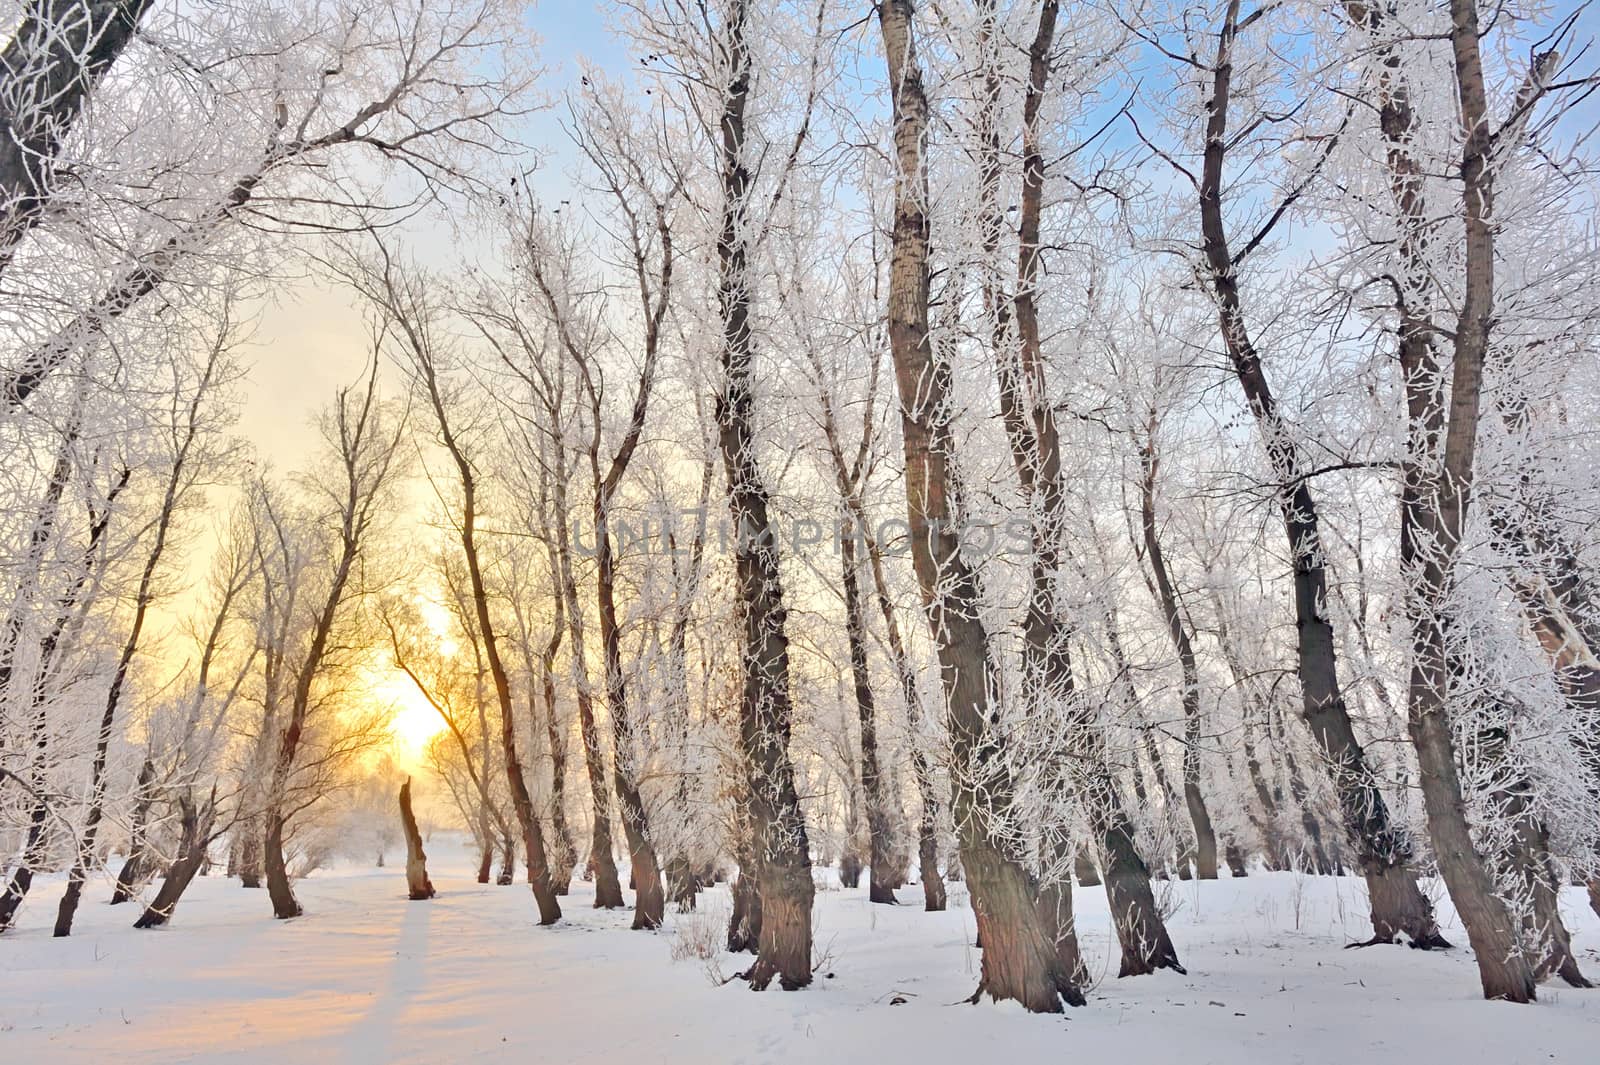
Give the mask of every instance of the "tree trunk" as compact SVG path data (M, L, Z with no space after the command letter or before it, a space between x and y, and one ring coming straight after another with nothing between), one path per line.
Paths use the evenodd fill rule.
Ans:
M567 736L558 719L556 695L555 661L564 636L565 620L565 595L559 583L560 568L555 546L549 546L551 579L557 587L553 596L551 636L541 654L540 671L542 679L546 729L552 763L552 780L550 801L552 830L555 837L552 859L552 888L555 895L567 895L576 863L577 851L567 822L565 806L565 783L567 763Z
M612 851L609 790L605 778L605 757L594 708L585 650L586 638L571 558L571 548L565 525L558 523L557 534L563 592L565 596L571 647L572 670L593 813L591 843L589 860L595 876L596 889L594 907L610 909L623 907L625 903ZM555 484L557 514L566 514L565 487Z
M47 840L46 826L50 811L45 792L49 757L49 707L59 649L73 615L78 598L92 571L99 544L110 518L112 498L108 498L105 508L94 523L82 558L79 578L58 601L56 615L48 632L39 641L36 671L27 700L32 739L26 785L33 800L22 852L0 899L0 933L11 927L16 913L31 888L34 870L43 859ZM20 604L32 601L37 594L38 574L53 536L60 500L72 472L71 449L78 439L81 409L75 405L70 423L63 437L41 507L30 534L30 553L22 560L27 569L17 597ZM0 699L11 696L14 683L13 658L21 632L21 616L14 613L7 626L5 666L0 672ZM130 475L125 471L113 494L118 494Z
M1074 857L1074 872L1079 885L1085 887L1100 886L1102 882L1098 871L1087 847L1080 846L1076 849Z
M936 814L929 811L925 802L919 822L918 842L919 876L924 893L925 912L940 912L946 908L946 892L939 868Z
M864 864L862 860L852 831L847 831L848 838L845 849L839 861L838 870L842 887L852 890L858 888Z
M658 859L650 837L646 808L637 787L632 762L634 735L620 648L620 628L616 612L614 586L614 559L607 526L610 488L614 480L608 476L605 486L597 487L595 540L598 554L597 592L604 669L613 740L613 779L630 859L630 883L636 893L632 929L657 929L664 920L665 896ZM620 470L614 464L613 471L620 478Z
M754 989L764 989L775 976L786 991L811 983L811 907L814 893L807 836L788 751L792 715L786 610L766 492L757 463L753 424L751 301L746 219L751 199L751 176L746 158L746 110L752 78L747 0L735 0L723 25L727 78L720 121L721 221L717 244L719 271L718 298L723 330L721 356L724 384L717 400L718 435L735 538L735 568L743 632L744 685L740 702L740 739L747 773L762 917L757 962L745 975Z
M218 363L219 348L214 348L186 408L186 419L172 426L177 445L174 459L168 470L160 507L152 532L152 543L141 570L132 620L113 674L101 714L90 772L88 811L79 834L78 847L65 892L59 906L53 933L56 938L69 936L91 864L95 859L95 844L104 813L108 754L118 710L154 594L154 585L184 485L189 456L198 434L201 409Z
M285 817L275 807L267 812L263 843L266 883L275 918L286 919L300 916L303 911L294 894L287 867L284 850Z
M762 920L761 898L758 886L750 875L741 871L732 884L733 909L730 919L728 939L728 951L735 953L746 952L757 955L759 948Z
M263 864L262 838L264 827L259 817L252 817L241 821L238 830L240 837L238 845L239 854L237 871L243 888L258 889L262 886Z
M169 921L178 902L206 860L216 808L214 788L204 808L197 809L189 795L185 794L179 797L181 834L178 856L168 869L157 895L134 923L136 930L163 926Z
M1036 904L1040 920L1048 938L1055 946L1057 961L1062 970L1070 975L1075 986L1082 987L1089 983L1090 975L1082 957L1076 933L1070 873L1065 871L1075 860L1070 841L1064 837L1058 837L1052 841L1047 864L1061 871L1055 876L1044 881L1038 890Z
M754 854L757 843L749 814L750 803L743 793L748 787L748 775L744 774L745 779L736 783L733 843L735 860L738 864L738 875L731 885L733 905L728 932L728 951L758 954L762 919L760 892L754 874L756 863Z
M479 859L476 876L476 882L480 884L488 884L491 878L494 852L494 838L487 830L485 825L485 831L481 832L478 840L479 848Z
M845 625L860 732L862 787L865 801L869 855L869 902L897 905L892 880L889 833L878 753L875 699L871 686L858 575L857 538L853 527L842 529L840 540L842 575L845 604Z
M1107 882L1123 952L1122 976L1168 967L1182 971L1150 891L1148 871L1133 844L1132 828L1109 769L1099 724L1076 694L1068 646L1071 625L1057 610L1056 582L1065 560L1065 472L1058 430L1048 396L1035 296L1040 274L1040 225L1045 167L1038 131L1039 113L1047 85L1058 4L1050 0L1041 5L1037 31L1029 50L1030 72L1023 116L1023 167L1016 294L1007 302L996 279L985 284L1002 418L1031 519L1031 590L1024 626L1023 670L1026 695L1035 714L1069 716L1074 750L1059 752L1054 760L1081 763L1090 794L1085 802L1107 858ZM998 199L1000 156L998 135L1000 79L995 62L986 63L981 192L984 203L984 247L993 256L1004 222ZM1063 868L1052 891L1070 892L1070 878ZM1047 795L1066 789L1065 778L1044 782ZM981 33L994 45L993 7ZM1008 337L1014 312L1018 344L1014 352ZM1060 776L1064 769L1051 765L1046 772ZM907 467L913 461L907 444Z
M668 894L671 900L678 908L679 912L687 912L696 909L699 881L688 858L680 856L669 859L664 872Z
M938 825L940 800L921 733L922 709L916 676L907 653L884 571L880 547L868 528L858 493L853 498L852 519L865 537L875 595L884 622L890 656L901 686L910 734L913 772L921 802L918 836L919 873L924 896L925 912L941 912L946 908L947 896L938 865Z
M407 846L406 875L409 899L413 901L431 899L436 893L427 872L422 838L412 809L410 788L411 782L409 776L399 791L399 803L400 815ZM480 883L486 882L486 878L480 878Z
M1563 922L1560 911L1560 882L1549 854L1549 831L1529 810L1529 786L1522 780L1515 789L1502 797L1503 813L1514 824L1512 841L1501 861L1518 884L1524 899L1523 930L1525 941L1533 945L1530 958L1536 980L1556 974L1572 987L1587 988L1594 986L1581 972L1571 946L1570 935Z
M911 0L882 0L877 9L892 97L897 168L888 314L890 343L900 400L908 512L914 563L939 659L954 752L953 778L954 818L983 948L980 994L1018 1002L1033 1012L1060 1012L1062 1000L1079 1005L1083 1000L1071 973L1063 968L1036 909L1036 886L1024 867L990 832L989 823L1005 824L1013 801L1012 782L999 753L1000 740L988 727L990 707L997 694L988 634L978 616L976 576L962 559L955 522L960 516L949 413L952 369L934 350L929 329L929 225L923 145L928 132L928 108L915 43Z
M44 802L36 802L31 811L28 828L21 858L14 869L4 894L0 896L0 933L10 928L16 913L30 890L33 879L33 870L44 857L43 850L45 826L49 810Z
M1438 865L1473 948L1485 997L1526 1003L1535 999L1535 975L1519 946L1517 930L1472 839L1456 757L1449 702L1451 670L1449 597L1470 502L1484 367L1494 303L1491 157L1493 150L1479 49L1477 10L1472 0L1450 0L1452 50L1465 140L1460 167L1465 234L1464 288L1454 334L1448 420L1437 374L1427 373L1428 366L1404 360L1411 454L1403 471L1401 565L1416 576L1407 590L1407 613L1412 625L1413 650L1409 698L1409 727L1417 752L1428 822ZM1432 345L1419 345L1431 359Z
M1279 715L1277 734L1278 749L1282 754L1289 781L1290 794L1298 808L1312 870L1319 875L1334 875L1335 869L1325 843L1320 820L1313 808L1312 795L1294 755L1284 722ZM1385 880L1384 891L1403 890L1403 882L1396 884ZM1386 894L1384 908L1398 904L1400 899L1388 899ZM1374 901L1372 907L1375 913L1380 907ZM1373 886L1369 883L1369 896Z
M496 878L497 886L505 886L510 885L515 881L517 842L514 836L507 834L501 839L501 853L502 859L500 871Z

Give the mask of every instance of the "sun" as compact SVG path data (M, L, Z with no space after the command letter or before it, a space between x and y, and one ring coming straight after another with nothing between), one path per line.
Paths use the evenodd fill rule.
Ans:
M397 667L391 656L376 647L369 665L367 692L373 702L389 711L388 724L392 738L392 753L397 760L415 767L421 767L428 744L447 727L440 713L411 677ZM457 647L450 636L452 616L434 597L419 592L411 599L437 644L438 651L447 658L454 656Z
M392 734L396 758L416 766L420 764L429 742L446 728L442 717L408 677L401 673L393 673L377 682L371 690L372 699L391 708L391 715L388 722Z

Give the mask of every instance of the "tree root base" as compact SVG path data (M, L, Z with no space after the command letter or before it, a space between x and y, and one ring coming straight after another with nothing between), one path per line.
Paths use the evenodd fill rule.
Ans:
M1396 945L1404 938L1409 948L1417 950L1442 950L1455 949L1452 944L1436 931L1419 936L1407 937L1397 934L1390 936L1376 934L1367 940L1347 944L1345 949L1359 949L1375 946Z

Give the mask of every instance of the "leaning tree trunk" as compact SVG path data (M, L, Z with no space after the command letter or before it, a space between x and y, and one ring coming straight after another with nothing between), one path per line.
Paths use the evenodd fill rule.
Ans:
M293 891L284 851L286 823L284 815L275 807L267 812L263 836L264 870L267 887L275 918L286 919L300 916L303 911Z
M529 880L543 926L553 924L562 916L548 867L542 829L529 792L517 747L516 719L509 678L500 650L500 639L495 627L477 541L477 473L453 431L428 352L421 341L413 337L419 364L422 368L442 440L455 465L462 490L461 519L458 530L468 574L477 631L489 670L500 715L502 758L513 808L517 817L529 866Z
M1284 422L1249 333L1222 208L1223 173L1229 136L1227 126L1233 51L1239 24L1239 2L1231 0L1219 39L1210 92L1199 203L1202 244L1222 339L1248 405L1260 429L1279 492L1279 500L1291 555L1303 714L1324 754L1338 796L1346 833L1356 853L1368 886L1374 934L1369 943L1388 943L1403 935L1420 948L1449 946L1438 931L1430 903L1421 893L1409 866L1412 845L1401 827L1394 824L1369 761L1357 737L1340 688L1317 506L1290 428Z
M1594 986L1581 972L1571 945L1571 938L1560 912L1560 880L1549 853L1549 831L1532 807L1531 783L1525 777L1511 782L1494 796L1501 815L1512 824L1512 837L1498 861L1504 875L1517 885L1521 895L1523 936L1536 981L1556 974L1572 987L1587 988ZM1490 735L1478 737L1480 744L1492 754L1498 753L1508 738L1505 729L1495 729Z
M188 793L179 796L181 835L178 855L169 868L157 894L133 925L137 930L163 926L169 921L177 904L205 862L216 810L216 794L214 789L203 807L197 809Z
M399 791L399 810L407 846L406 874L409 899L413 901L431 899L436 893L426 870L426 858L421 835L412 809L411 796L411 780L409 776Z
M1081 1005L1082 996L1036 911L1036 886L1024 866L1003 842L1013 800L1013 784L1000 752L1001 739L988 728L991 709L998 695L988 635L977 613L977 578L960 554L953 434L949 420L952 385L950 364L935 353L928 322L930 271L927 173L922 149L929 130L929 110L915 48L912 0L882 0L877 10L891 90L897 168L888 310L890 345L900 399L908 514L914 563L939 657L953 749L953 814L983 948L980 994L1018 1002L1033 1012L1060 1012L1062 1000Z

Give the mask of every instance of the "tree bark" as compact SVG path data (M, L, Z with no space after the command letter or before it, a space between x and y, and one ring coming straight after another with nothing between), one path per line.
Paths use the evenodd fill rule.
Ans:
M411 797L411 781L409 777L399 790L399 810L407 846L406 875L409 899L413 901L431 899L436 893L426 870L426 857L420 832L412 810ZM481 878L479 882L486 882L486 878Z
M1474 0L1450 0L1452 54L1465 140L1460 163L1465 239L1464 287L1453 338L1448 418L1438 375L1415 363L1405 364L1410 454L1403 470L1401 550L1402 567L1412 576L1406 603L1413 643L1408 722L1417 752L1428 822L1438 866L1473 948L1485 998L1527 1003L1535 998L1535 975L1518 942L1517 930L1472 839L1457 763L1449 703L1451 666L1449 597L1470 504L1484 367L1494 309L1491 137L1480 52L1477 9Z

